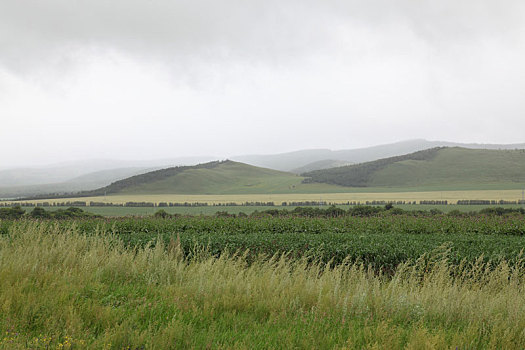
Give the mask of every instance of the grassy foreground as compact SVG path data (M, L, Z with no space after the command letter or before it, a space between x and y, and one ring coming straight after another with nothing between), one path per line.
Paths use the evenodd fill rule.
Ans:
M392 276L381 276L361 265L343 263L335 267L282 257L260 258L248 266L243 257L225 254L219 257L210 257L204 251L187 261L183 258L176 241L138 249L127 248L115 237L102 233L89 236L79 234L73 225L68 227L23 222L10 226L8 233L0 236L0 348L97 348L126 349L193 348L365 348L508 349L525 347L525 321L524 264L520 262L508 265L504 262L490 268L482 263L451 265L439 255L400 265Z

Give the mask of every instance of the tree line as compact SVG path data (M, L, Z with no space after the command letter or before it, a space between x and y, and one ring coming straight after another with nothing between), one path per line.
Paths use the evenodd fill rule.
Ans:
M24 207L127 207L205 207L212 206L216 207L257 206L275 206L279 205L272 201L264 202L257 201L240 203L234 202L217 203L197 202L137 202L131 201L124 203L85 201L69 201L65 202L42 202L38 203L30 202L17 202L14 204L11 202L0 202L0 207L12 207L13 205ZM304 206L329 206L336 205L359 206L365 205L370 206L399 205L455 205L447 200L430 200L408 201L395 201L373 200L371 201L353 201L339 202L317 201L299 201L281 202L279 206L289 206L293 207ZM461 205L525 205L525 200L459 200L454 204Z
M0 208L0 219L4 219L15 220L20 219L26 217L37 219L62 219L81 218L102 217L92 213L86 212L80 208L76 207L70 207L66 209L60 209L52 211L48 211L41 207L34 207L32 211L27 212L19 206L13 206L15 207L4 208Z

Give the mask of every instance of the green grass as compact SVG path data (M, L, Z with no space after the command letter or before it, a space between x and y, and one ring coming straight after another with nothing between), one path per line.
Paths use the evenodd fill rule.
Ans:
M444 245L450 248L448 258L456 264L463 259L472 262L482 255L484 260L499 261L503 259L511 261L517 258L525 245L525 221L523 216L468 216L462 217L438 215L428 216L394 215L385 213L369 217L342 217L320 218L298 217L257 217L241 218L219 217L135 218L100 219L95 218L54 221L43 221L40 225L70 227L73 223L82 234L92 235L99 231L108 231L119 237L126 245L143 247L152 241L159 239L168 244L171 240L178 239L185 254L193 255L196 249L207 248L211 254L218 255L226 251L249 251L249 258L254 260L259 254L272 255L286 252L297 258L307 254L326 261L340 263L347 257L355 261L362 261L376 268L393 269L396 265L418 257ZM0 223L0 232L6 232L16 223L5 221Z
M522 187L525 183L525 150L487 150L452 148L447 148L439 151L436 157L429 161L404 161L393 164L387 168L376 173L370 181L370 186L416 186L459 186L466 189L465 186L484 185L485 187L506 185L510 187L517 185Z
M96 235L82 235L72 226L67 227L21 222L12 227L8 234L0 236L0 349L40 348L115 349L223 348L245 349L336 348L359 349L367 348L412 349L516 349L525 347L525 302L523 264L508 265L504 262L490 268L480 262L458 266L436 257L400 265L390 277L379 275L362 265L349 263L334 267L281 257L257 259L248 266L243 258L224 254L219 257L210 257L204 252L188 260L181 253L178 243L135 249L127 248L115 237L100 232Z
M241 163L228 161L211 168L189 169L165 179L126 188L119 193L124 195L165 194L256 194L307 193L413 192L434 191L481 190L501 190L520 189L525 187L525 152L521 150L485 150L454 148L444 148L436 151L434 155L425 160L407 160L397 161L373 172L366 183L366 187L349 187L325 183L302 183L304 177L274 170L256 167ZM316 173L329 173L333 170L322 170ZM343 167L336 171L342 171Z
M164 179L125 188L119 194L127 195L132 194L246 194L300 193L310 193L341 192L339 186L320 184L302 185L303 178L293 174L274 170L256 167L241 163L228 161L212 168L189 169Z
M367 191L371 188L391 188L399 191L471 190L492 189L516 189L525 187L525 150L496 150L466 149L457 147L436 149L419 152L404 156L396 157L345 167L315 171L310 174L316 182L350 186L355 183L365 187Z
M131 182L116 193L120 195L167 195L171 194L182 195L210 195L257 194L261 195L272 194L302 194L345 193L410 192L456 190L500 190L519 189L525 187L525 158L520 151L501 151L452 149L441 149L431 161L404 161L395 163L384 169L376 172L366 187L348 187L324 183L303 183L304 177L292 174L230 161L223 162L213 167L188 168L166 177L157 177L151 176L144 182ZM489 169L497 169L490 173L479 164L490 164ZM469 169L456 171L460 165ZM511 154L505 158L501 156ZM523 182L511 182L521 180Z

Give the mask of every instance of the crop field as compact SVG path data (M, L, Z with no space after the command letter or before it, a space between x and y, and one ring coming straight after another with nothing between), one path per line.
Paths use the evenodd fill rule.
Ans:
M143 246L160 239L167 245L174 240L178 241L183 252L189 256L195 248L209 249L210 254L219 255L225 251L236 252L249 251L250 257L285 253L298 257L308 254L327 262L331 260L339 264L346 258L363 262L371 266L390 269L410 259L414 260L425 254L437 249L448 249L448 258L457 264L464 258L471 262L482 256L484 260L498 261L504 259L510 261L517 258L525 247L525 219L522 215L506 216L491 216L479 215L459 217L444 215L421 216L405 215L380 215L367 217L350 216L330 218L286 217L213 217L207 216L167 218L146 218L88 219L44 221L39 225L68 227L73 224L80 233L91 235L97 231L110 232L128 246ZM0 227L0 232L7 233L10 226L17 224L5 220Z
M522 199L522 189L486 190L431 191L417 192L384 192L385 189L356 188L354 193L328 193L306 194L297 193L283 194L252 194L218 195L193 195L171 194L145 195L113 195L109 196L50 199L33 200L29 202L40 203L45 202L54 203L67 201L108 202L122 204L128 202L150 202L157 203L162 202L187 203L205 203L214 204L256 202L273 202L277 204L286 202L322 201L336 203L376 201L409 201L432 200L446 200L450 203L455 203L460 200L468 199L473 200L479 199L484 200L507 200L516 201Z
M457 263L463 259L473 261L482 255L485 260L498 261L502 259L511 260L517 258L525 247L525 218L521 216L480 216L454 217L443 215L419 217L409 215L389 216L323 218L287 217L255 217L239 218L217 217L180 217L171 219L149 218L95 219L76 220L75 225L80 232L90 234L99 230L110 232L130 246L142 246L159 238L166 244L173 240L178 240L183 251L188 255L196 247L209 249L211 254L218 255L225 251L249 251L251 256L287 253L298 257L304 254L313 254L327 262L331 259L338 263L349 257L372 266L393 268L398 264L410 259L415 260L424 254L445 246L449 250L449 259ZM69 221L59 223L68 226Z
M521 213L505 215L401 215L351 216L328 218L289 217L248 217L92 218L69 220L0 220L0 348L154 349L161 348L336 348L359 349L368 348L505 349L525 347L525 264L522 250L525 246L525 218Z

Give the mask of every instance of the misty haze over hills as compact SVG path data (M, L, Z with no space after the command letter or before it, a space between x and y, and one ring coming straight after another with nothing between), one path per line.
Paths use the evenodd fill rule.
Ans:
M10 198L53 193L75 192L85 190L90 190L105 186L113 182L132 176L175 165L192 165L210 161L216 158L209 156L201 157L182 157L170 159L138 161L109 160L105 159L68 162L35 168L19 168L0 170L0 198Z
M76 182L76 177L84 177L91 173L119 169L120 172L125 172L126 169L133 173L142 169L148 171L148 169L180 165L195 164L216 159L210 155L201 157L181 157L170 159L142 160L130 160L99 159L81 160L61 163L38 167L29 167L0 170L0 186L32 185L58 183L62 182L71 181ZM98 177L94 173L92 177Z
M0 170L0 198L11 198L50 193L62 193L96 189L125 178L155 170L180 165L193 165L219 159L227 159L224 157L202 156L204 157L182 157L170 159L138 161L96 160L77 161L35 168L21 168ZM477 149L525 149L525 143L517 144L467 144L443 141L429 141L421 139L417 139L363 148L343 150L315 149L276 154L260 155L242 155L230 157L232 160L260 167L289 172L300 173L351 164L361 163L410 153L435 147L459 147Z

